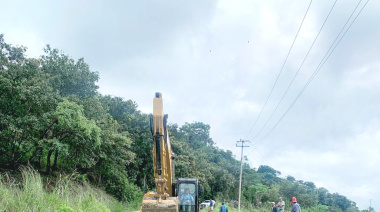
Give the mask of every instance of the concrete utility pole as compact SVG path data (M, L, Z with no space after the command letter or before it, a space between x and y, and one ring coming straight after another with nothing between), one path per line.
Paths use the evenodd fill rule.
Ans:
M240 173L239 190L238 208L238 212L240 212L241 198L241 190L242 178L242 174L243 158L243 148L246 147L250 147L248 146L244 146L244 143L249 142L251 142L247 140L243 140L239 139L241 140L237 141L236 146L242 148L241 153L241 162ZM238 144L238 143L241 143L240 147Z

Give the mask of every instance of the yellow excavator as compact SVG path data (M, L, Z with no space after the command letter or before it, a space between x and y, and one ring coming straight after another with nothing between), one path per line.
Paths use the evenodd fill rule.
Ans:
M201 189L197 179L189 178L183 178L175 179L175 175L174 154L172 153L167 126L167 121L168 115L163 113L163 108L162 93L156 92L153 101L153 113L150 118L150 122L153 141L153 148L152 152L153 158L153 170L155 181L155 191L148 192L143 197L141 209L141 212L199 212L199 193Z

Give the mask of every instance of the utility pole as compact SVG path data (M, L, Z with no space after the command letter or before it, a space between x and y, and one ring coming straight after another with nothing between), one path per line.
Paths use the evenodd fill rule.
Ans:
M250 146L245 146L244 143L248 142L248 143L251 141L247 140L241 140L241 138L238 142L237 140L236 147L240 147L242 148L241 151L241 162L240 173L239 190L238 208L238 212L240 212L241 198L241 190L242 178L242 174L243 158L243 149L244 147L248 147ZM241 143L239 146L238 143Z
M319 198L318 193L318 188L316 189L317 195L317 207L316 205L317 209L317 212L319 212L319 205L318 207L319 201L318 202Z

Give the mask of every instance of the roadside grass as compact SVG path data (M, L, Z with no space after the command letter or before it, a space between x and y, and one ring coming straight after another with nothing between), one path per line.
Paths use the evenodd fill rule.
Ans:
M86 182L78 182L74 181L74 175L61 176L54 182L45 182L45 186L40 174L29 167L26 167L21 170L21 178L20 182L8 174L0 174L0 211L15 212L23 211L40 212L72 212L77 211L90 212L109 212L114 211L119 212L137 210L139 206L138 203L127 204L120 202L100 189L95 188Z

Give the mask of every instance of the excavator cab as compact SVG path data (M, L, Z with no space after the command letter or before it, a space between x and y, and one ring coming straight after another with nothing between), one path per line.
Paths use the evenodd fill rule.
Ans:
M199 210L199 184L197 179L187 178L180 178L177 180L175 192L176 190L176 196L178 196L179 204L179 212L198 212Z

